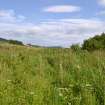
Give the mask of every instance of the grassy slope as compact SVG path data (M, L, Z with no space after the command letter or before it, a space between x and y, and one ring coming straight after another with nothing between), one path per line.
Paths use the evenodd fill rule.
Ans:
M6 44L1 44L0 47L0 105L103 105L105 104L104 100L105 82L105 51L97 51L90 53L82 51L80 52L75 53L73 52L69 49L61 49L33 48L17 46Z

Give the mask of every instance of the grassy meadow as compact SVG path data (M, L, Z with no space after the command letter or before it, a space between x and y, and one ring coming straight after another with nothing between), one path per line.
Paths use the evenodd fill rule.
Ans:
M96 51L92 52L82 51L77 51L75 52L70 49L56 48L36 48L23 46L19 46L7 44L0 44L0 105L105 105L105 51Z

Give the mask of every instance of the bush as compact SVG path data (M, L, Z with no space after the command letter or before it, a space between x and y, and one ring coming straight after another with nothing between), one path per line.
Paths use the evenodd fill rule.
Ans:
M100 34L102 35L97 35L92 38L89 39L84 41L83 46L82 44L82 49L90 51L101 49L105 49L105 33Z
M71 46L71 49L74 51L80 51L81 50L81 46L80 48L79 44L75 44Z

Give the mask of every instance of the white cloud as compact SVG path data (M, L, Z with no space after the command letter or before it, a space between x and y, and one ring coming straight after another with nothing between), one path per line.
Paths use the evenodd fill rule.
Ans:
M97 0L100 2L98 3L104 6L105 6L105 0Z
M52 20L40 22L41 23L37 24L27 22L27 20L24 20L24 16L14 14L16 13L14 12L12 13L9 11L4 14L2 12L2 15L0 17L0 37L19 40L22 41L24 41L26 43L30 43L49 46L68 46L74 43L80 43L85 39L99 33L104 32L105 32L105 22L99 20L89 19L64 19ZM6 15L7 14L9 15Z
M0 17L12 17L10 16L14 17L15 13L13 10L0 10Z
M55 6L51 6L44 8L43 12L44 11L45 12L58 13L62 13L75 12L80 11L80 7L76 6L68 5L57 5Z
M17 22L25 20L25 17L21 15L16 15L14 10L0 10L0 22L7 22L5 23L9 22L13 22L11 23L16 22Z

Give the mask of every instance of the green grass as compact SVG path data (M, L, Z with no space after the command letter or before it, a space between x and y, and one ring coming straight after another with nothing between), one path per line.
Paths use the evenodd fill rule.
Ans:
M51 48L35 48L5 44L0 44L0 105L104 105L105 103L105 51L98 51L90 52L84 51L74 52L69 49Z

